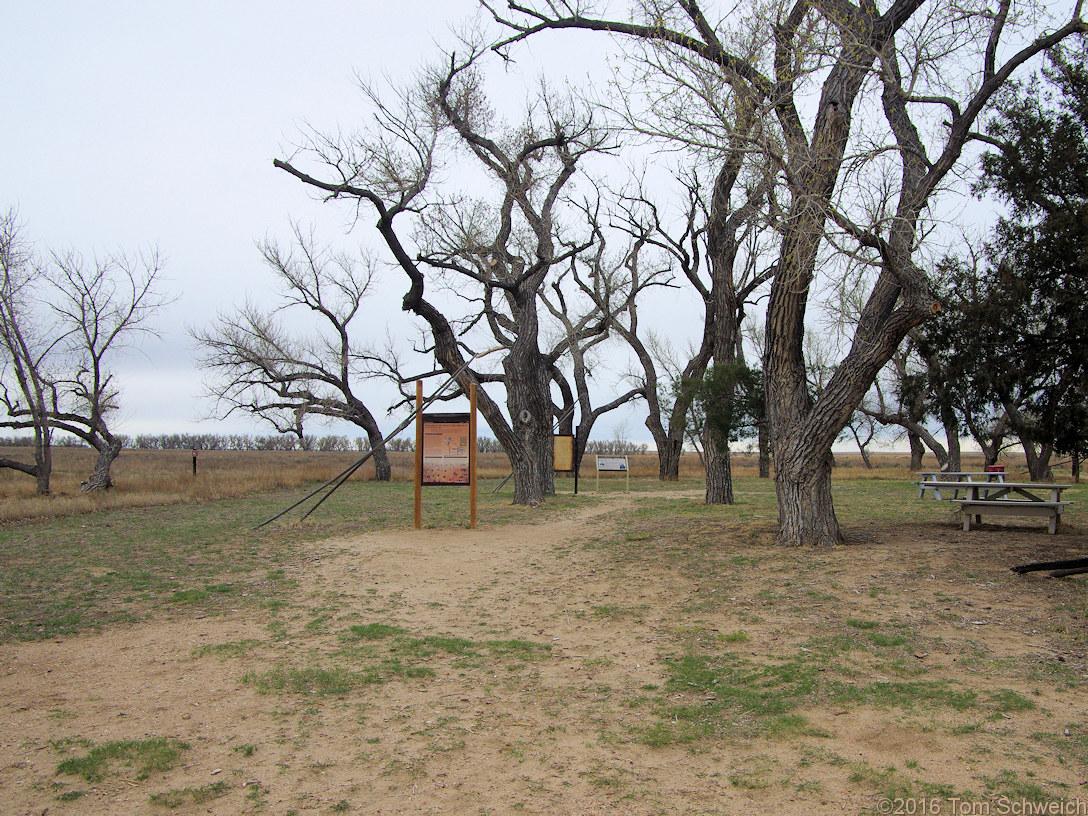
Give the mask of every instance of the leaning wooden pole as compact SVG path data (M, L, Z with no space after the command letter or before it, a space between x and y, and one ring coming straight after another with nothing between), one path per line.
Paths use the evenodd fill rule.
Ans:
M1088 570L1088 558L1078 558L1063 560L1032 563L1011 567L1011 571L1021 574L1029 572L1048 570L1073 570L1084 569ZM1063 573L1066 574L1075 574L1073 573Z
M1048 577L1057 578L1088 573L1088 566L1084 566L1077 568L1059 569L1048 572Z
M254 526L253 530L259 529L277 520L328 488L328 492L303 516L303 520L311 514L359 469L374 453L373 448L356 462L279 513ZM499 346L473 355L438 389L425 401L420 410L424 409L437 400L442 393L465 371L474 360L503 349ZM414 412L382 440L382 445L386 444L411 424L415 417Z

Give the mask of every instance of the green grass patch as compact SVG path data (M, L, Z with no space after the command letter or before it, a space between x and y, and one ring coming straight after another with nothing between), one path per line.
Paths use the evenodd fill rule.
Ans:
M197 788L187 787L154 794L149 797L149 801L153 804L170 809L175 809L190 803L199 805L219 798L227 794L230 790L230 785L223 781L218 781Z
M242 682L252 685L260 694L277 693L290 693L323 696L333 694L344 694L359 687L383 682L384 678L376 667L369 667L362 671L355 671L339 666L331 667L276 667L264 672L249 672L242 676Z
M348 631L340 633L339 639L346 642L362 640L380 640L406 633L406 630L396 626L379 623L371 623L351 626Z
M879 625L877 622L857 619L847 619L846 624L851 627L863 630L875 630Z
M285 693L314 695L343 694L355 689L396 679L426 679L436 677L441 658L451 658L453 666L480 666L485 661L512 658L525 661L549 655L551 646L518 639L477 641L450 635L412 635L403 628L386 624L362 624L340 633L338 639L345 643L330 656L337 662L332 665L304 667L281 665L262 672L249 672L241 678L261 693Z
M725 643L745 643L749 641L750 637L748 633L742 630L739 630L734 632L718 635L718 641Z
M240 658L245 656L255 647L260 646L260 641L249 639L217 644L206 644L192 650L194 657L202 657L212 655L222 658Z
M690 742L701 737L715 735L765 736L782 739L800 736L826 737L827 733L813 727L794 710L800 706L833 705L839 706L864 705L907 710L945 708L963 712L979 704L977 693L949 680L851 682L839 676L843 667L821 658L810 649L801 655L772 663L757 662L729 652L719 655L688 654L664 660L670 674L668 689L699 697L698 702L665 705L657 710L661 722L643 731L639 738L649 745Z
M1007 689L999 689L988 694L990 706L998 713L1033 710L1038 707L1034 701L1018 692Z
M183 752L191 747L186 743L171 738L151 738L143 740L129 740L115 741L93 747L84 755L70 757L61 761L56 768L58 773L80 776L89 782L98 782L105 778L113 762L136 768L136 779L145 779L153 772L170 770L177 764Z

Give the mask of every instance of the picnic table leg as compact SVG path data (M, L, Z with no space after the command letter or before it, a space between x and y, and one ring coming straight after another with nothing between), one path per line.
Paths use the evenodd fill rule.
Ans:
M1056 534L1059 525L1060 515L1056 510L1048 519L1048 532L1051 534Z
M975 516L975 520L976 526L980 527L982 523L982 516L983 515L979 514Z
M968 510L964 510L963 515L963 531L968 532L971 528L971 514Z

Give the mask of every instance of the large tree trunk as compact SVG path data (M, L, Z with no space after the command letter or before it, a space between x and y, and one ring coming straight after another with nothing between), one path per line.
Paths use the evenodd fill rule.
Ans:
M375 466L375 481L387 482L391 480L391 467L385 445L380 434L376 439L369 434L371 447L373 452L372 456Z
M677 481L679 477L679 470L683 448L683 428L675 429L679 436L675 438L670 427L670 433L660 440L656 440L659 465L659 480L664 481Z
M99 454L96 460L93 473L87 480L81 483L81 488L84 492L105 491L112 487L111 466L118 456L123 444L117 440L108 442L102 442L98 447Z
M941 419L945 429L947 452L946 461L941 462L938 455L939 464L942 470L950 472L962 472L962 460L960 438L960 425L953 412L950 408L942 407L941 412Z
M831 484L831 458L829 450L820 450L815 446L802 446L791 457L776 457L775 485L779 511L778 520L778 540L779 544L829 547L838 545L842 539L832 501Z
M713 428L705 427L703 433L706 474L705 504L733 504L735 500L731 476L731 460L729 446Z
M771 472L771 458L769 424L765 416L758 425L758 466L760 479L766 479L770 478Z
M503 361L508 407L516 443L507 450L514 476L514 503L533 505L543 502L548 495L554 495L552 412L549 367L537 348L535 333L523 324L517 340Z
M911 456L910 468L912 472L920 471L923 465L923 460L925 452L925 448L919 435L909 431L907 435Z
M363 403L356 401L353 405L354 413L353 422L367 433L372 452L372 457L375 467L375 477L376 481L390 482L391 474L391 468L383 438L376 420L372 414Z
M388 482L391 478L391 467L383 437L376 423L372 422L364 426L372 451L372 458L375 468L375 480L381 482Z
M45 429L36 433L35 450L37 495L49 495L51 491L50 483L52 466L51 449L51 429Z
M1050 466L1053 449L1051 445L1045 443L1037 447L1034 440L1021 438L1029 471L1029 478L1035 482L1053 481L1053 473Z
M780 258L780 268L772 287L767 316L767 344L764 373L767 405L770 419L779 523L776 540L780 546L834 546L842 542L832 502L831 487L831 444L849 417L849 410L829 435L826 427L813 428L812 401L809 393L803 357L804 320L808 293L823 223L822 211L810 204L792 219L795 228L784 236ZM826 417L820 424L825 427L832 417ZM822 400L829 398L826 389Z

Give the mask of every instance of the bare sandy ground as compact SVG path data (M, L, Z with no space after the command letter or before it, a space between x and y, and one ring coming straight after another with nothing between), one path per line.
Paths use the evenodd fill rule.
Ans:
M1002 548L1064 553L1081 546L1074 536L1045 537L1028 530L963 534L952 528L871 531L850 547L825 554L782 552L759 540L729 544L736 556L774 560L775 570L753 569L720 588L727 602L692 609L691 597L710 597L705 580L662 562L621 560L597 542L621 535L624 518L642 499L633 494L542 524L470 530L397 531L312 545L292 573L299 583L292 606L283 610L241 609L226 615L172 617L79 637L0 646L0 814L266 813L271 814L790 814L890 812L882 801L902 778L911 797L974 791L978 797L1038 785L1088 809L1088 767L1069 741L1085 723L1085 696L1068 678L1084 676L1084 620L1056 627L1049 611L1085 586L1030 578L1010 583ZM662 720L662 705L701 701L668 683L667 657L682 654L688 643L744 630L751 639L730 647L753 659L795 650L843 616L904 622L924 632L925 649L909 656L930 673L975 690L1007 689L1033 702L1030 708L970 714L861 705L805 708L812 732L782 737L724 733L686 743L652 745L640 736ZM426 676L399 676L332 694L264 690L253 679L277 667L313 667L343 660L344 633L352 625L381 622L418 636L449 636L480 644L523 640L538 647L531 654L491 652L482 645L466 658L439 649L418 658ZM120 760L97 782L58 771L59 761L107 742L168 737L188 744L175 768L145 775ZM771 597L786 582L794 595Z

